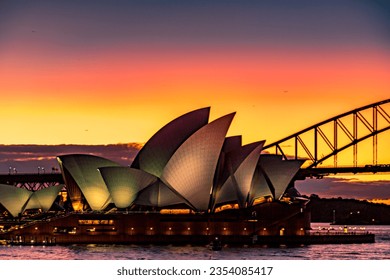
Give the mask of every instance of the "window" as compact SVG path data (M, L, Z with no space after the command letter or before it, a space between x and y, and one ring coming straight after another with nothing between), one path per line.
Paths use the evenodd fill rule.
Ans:
M114 225L114 220L105 220L107 219L101 220L84 219L78 221L79 225Z

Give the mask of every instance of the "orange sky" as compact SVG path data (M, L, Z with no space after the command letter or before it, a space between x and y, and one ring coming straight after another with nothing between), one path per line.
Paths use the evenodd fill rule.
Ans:
M388 54L379 50L342 53L336 52L313 53L301 51L260 51L249 48L241 48L237 51L191 50L187 52L166 51L162 54L151 51L137 49L125 54L116 53L114 49L106 54L92 53L85 57L34 56L34 51L24 54L16 49L2 61L0 68L0 83L2 94L1 124L4 132L1 142L5 144L18 144L22 143L47 144L72 143L97 144L127 142L144 142L164 124L183 113L204 106L212 106L212 119L236 110L237 114L230 130L230 134L243 134L245 143L263 139L273 141L330 117L351 109L381 100L389 97L390 81L388 77L390 62Z
M186 112L205 106L211 106L211 120L233 111L237 112L228 135L242 134L245 143L261 140L272 142L323 120L355 108L389 98L390 80L390 57L388 32L389 18L381 3L331 0L315 4L304 1L298 6L292 6L290 1L247 1L233 2L213 1L201 4L197 1L168 1L171 5L156 5L148 1L118 1L118 5L111 5L104 1L85 1L79 4L41 0L27 5L10 2L2 2L0 12L0 85L1 97L0 124L2 128L1 144L97 144L145 142L164 124Z

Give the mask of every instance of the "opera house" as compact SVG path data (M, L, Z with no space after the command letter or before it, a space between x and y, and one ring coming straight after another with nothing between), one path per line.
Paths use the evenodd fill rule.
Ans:
M8 185L0 185L0 208L2 215L0 222L0 238L25 243L166 243L205 243L217 236L226 242L256 241L269 236L303 236L310 227L310 214L306 208L308 200L301 197L291 183L303 162L302 160L282 160L281 156L262 153L263 141L242 145L241 136L226 136L235 114L229 114L209 122L210 108L202 108L181 116L161 128L140 150L130 166L122 166L105 158L84 154L61 155L57 157L65 184L51 187L34 192Z

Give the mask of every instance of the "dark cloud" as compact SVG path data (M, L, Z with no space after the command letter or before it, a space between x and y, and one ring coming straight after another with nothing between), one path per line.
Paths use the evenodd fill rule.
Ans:
M366 181L359 181L346 179L334 178L324 178L322 179L307 179L304 181L297 181L295 185L301 194L309 195L316 194L324 198L341 197L346 198L365 199L369 200L378 199L390 199L390 181L374 181L370 182Z
M9 172L9 168L16 168L18 173L26 173L37 172L39 166L50 172L53 167L59 168L56 157L65 154L89 154L104 157L125 166L130 164L141 147L142 145L135 143L130 143L128 144L96 145L0 145L0 173L5 173Z

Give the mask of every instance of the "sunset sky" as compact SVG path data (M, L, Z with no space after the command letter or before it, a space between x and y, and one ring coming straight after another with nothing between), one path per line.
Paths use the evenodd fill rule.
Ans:
M245 143L266 139L270 143L323 120L364 105L390 98L390 3L384 0L331 0L323 1L303 0L291 1L285 0L241 1L119 0L51 1L47 0L23 1L1 0L0 5L0 94L1 98L0 123L2 130L0 143L5 145L18 144L89 144L144 143L162 126L179 115L204 106L211 106L211 120L233 111L237 113L228 135L242 134Z

